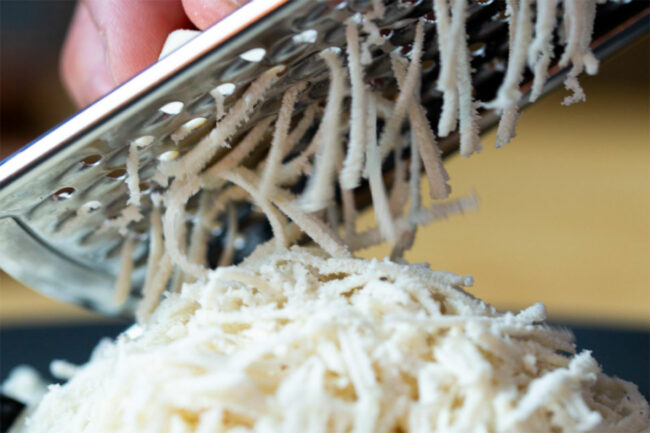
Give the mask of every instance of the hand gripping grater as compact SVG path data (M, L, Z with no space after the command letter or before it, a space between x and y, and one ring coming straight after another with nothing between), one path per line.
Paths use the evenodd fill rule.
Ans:
M151 208L150 192L158 188L151 179L160 160L170 160L186 153L215 123L215 100L209 92L219 86L234 91L223 100L226 110L256 76L272 66L286 65L287 71L267 95L267 99L241 131L245 131L261 119L276 115L284 89L305 79L309 87L297 105L297 111L326 97L328 85L326 66L317 53L330 46L345 46L344 20L359 12L367 12L371 7L371 0L253 0L129 81L23 148L0 165L0 266L13 277L50 296L106 313L130 315L144 276L147 251L148 222L147 213ZM424 17L426 34L423 57L422 100L434 125L439 117L442 97L434 85L438 71L435 20L430 1L418 0L387 0L385 16L376 21L385 42L366 69L365 78L372 86L384 86L388 93L395 90L388 53L397 50L408 54L417 18ZM508 50L508 26L504 0L470 0L467 27L476 99L484 102L493 99L503 76ZM136 237L132 298L120 312L110 307L123 237L115 230L99 230L104 220L118 216L128 199L125 166L129 145L134 139L149 144L138 153L144 218L132 227ZM648 9L646 1L599 4L594 31L594 53L601 58L648 30ZM237 210L239 236L235 261L240 260L271 235L264 217L250 205L241 205ZM211 257L224 243L223 221L216 221L208 251ZM560 84L566 72L555 66L545 88L546 92ZM439 142L445 156L455 152L458 138L453 135ZM483 111L480 126L484 132L499 120L495 113ZM192 132L178 143L170 138L184 124ZM528 91L532 75L527 73L522 91ZM83 207L90 211L80 220L76 211Z

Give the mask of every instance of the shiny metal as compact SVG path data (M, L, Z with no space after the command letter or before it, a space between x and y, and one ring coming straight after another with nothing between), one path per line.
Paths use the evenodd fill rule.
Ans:
M300 80L307 80L311 86L297 106L323 99L327 83L324 63L315 55L323 48L344 43L342 23L347 17L370 8L370 0L254 0L98 101L39 138L0 165L0 266L13 277L48 295L110 314L130 314L142 280L147 251L147 218L132 227L137 236L133 297L122 312L111 307L113 279L119 264L119 253L122 239L116 231L100 231L104 219L117 216L126 203L125 165L129 143L134 140L153 141L140 152L140 177L144 194L143 211L147 213L152 205L149 198L157 160L177 157L188 151L202 133L214 125L214 101L208 92L221 84L234 85L234 93L224 101L227 108L255 77L268 68L281 64L288 66L288 71L271 91L266 102L242 129L246 129L261 118L275 115L283 89ZM422 98L433 121L437 119L441 100L433 85L437 74L437 55L434 17L430 16L430 1L388 0L386 15L380 23L386 40L384 54L394 50L408 51L415 20L421 16L427 16ZM472 62L477 98L487 101L493 97L502 73L496 65L505 63L506 22L496 18L504 7L503 1L473 2L470 8L469 42L476 47ZM609 4L600 8L594 47L598 56L602 57L648 29L648 9L643 1L626 4ZM246 242L236 257L242 258L269 235L264 218L248 205L239 207L239 226ZM369 83L389 93L395 89L387 57L380 55L365 71ZM169 137L180 125L199 117L207 119L195 132L176 145ZM75 218L76 210L85 204L99 202L97 209L82 220ZM564 71L555 68L547 86L548 91L561 82ZM497 121L493 113L484 112L481 125L484 131ZM456 149L455 136L441 142L446 156ZM210 250L218 249L222 239L216 228Z

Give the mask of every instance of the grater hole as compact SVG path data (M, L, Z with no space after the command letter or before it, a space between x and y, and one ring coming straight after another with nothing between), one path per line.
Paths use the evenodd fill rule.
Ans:
M423 17L426 23L436 23L436 15L434 11L430 11L423 16Z
M102 203L96 200L92 200L83 204L79 209L79 213L82 214L90 214L95 212L102 208Z
M133 140L133 144L137 147L140 148L144 148L150 146L153 142L155 138L156 137L154 137L150 135L145 135Z
M158 125L166 121L182 112L184 107L183 103L179 101L172 101L161 106L153 117L147 122L146 126L151 126Z
M399 50L399 53L404 57L408 57L411 55L413 48L413 44L409 43L402 45Z
M421 65L421 69L423 73L427 73L432 71L434 66L435 66L435 62L432 60L424 60Z
M472 56L480 57L484 57L486 53L486 44L483 42L476 42L471 44L470 44L468 48Z
M126 176L126 169L124 168L117 168L107 173L106 177L113 180L120 180L125 178Z
M215 221L209 228L209 229L211 236L216 237L220 236L224 232L224 228L222 223L218 221Z
M207 119L203 117L197 117L192 119L191 119L183 124L172 133L170 137L175 144L179 144L178 143L191 135L204 125L207 123Z
M147 194L151 192L153 188L153 187L152 183L148 182L141 182L138 187L139 189L141 194Z
M234 240L233 245L236 250L240 250L244 249L246 245L246 241L245 236L241 234L237 234Z
M236 89L236 85L233 83L228 83L230 82L221 84L214 89L215 91L224 96L228 96L233 94L234 93Z
M175 150L171 150L164 152L157 157L159 161L166 162L172 161L176 159L180 156L179 152Z
M273 69L277 70L277 76L280 77L284 76L288 71L288 67L287 66L283 64L280 64L275 66L271 69Z
M318 31L314 29L307 29L302 32L292 36L292 41L297 44L312 44L316 42L318 37Z
M172 101L162 106L159 110L161 112L170 115L176 115L182 112L184 105L182 102L178 101Z
M101 163L102 159L103 159L102 155L98 154L93 154L84 158L80 161L81 163L84 167L91 167L96 166Z
M58 201L66 200L67 199L71 197L75 192L75 188L71 187L65 187L56 191L53 195L54 199Z
M381 29L379 33L383 40L389 40L393 37L394 33L394 30L389 28L383 28L385 29Z
M263 48L253 48L239 55L239 57L244 60L248 62L255 63L261 62L264 58L266 54L266 50Z
M506 10L502 9L494 15L491 18L492 21L507 23L509 19L509 17Z

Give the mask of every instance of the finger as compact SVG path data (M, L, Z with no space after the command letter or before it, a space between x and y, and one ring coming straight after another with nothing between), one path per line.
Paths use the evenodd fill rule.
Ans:
M91 102L134 75L155 61L169 32L181 28L192 28L190 21L186 17L180 0L80 0L64 47L61 67L64 81L75 101L82 106Z
M106 54L102 38L92 20L88 8L81 2L77 4L61 57L61 74L64 84L72 98L78 106L84 106L111 90L117 84L109 73L106 61Z
M194 25L200 29L203 30L222 19L224 17L229 14L249 0L182 0L183 6L187 15Z
M171 31L182 28L193 28L185 14L180 0L83 0L87 5L92 16L105 42L109 72L116 82L121 83L156 61L167 36Z

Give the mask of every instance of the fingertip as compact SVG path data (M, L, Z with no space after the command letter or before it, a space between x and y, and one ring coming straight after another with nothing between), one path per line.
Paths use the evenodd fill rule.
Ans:
M188 17L197 28L204 30L234 11L240 6L247 2L247 0L182 0L184 10Z

